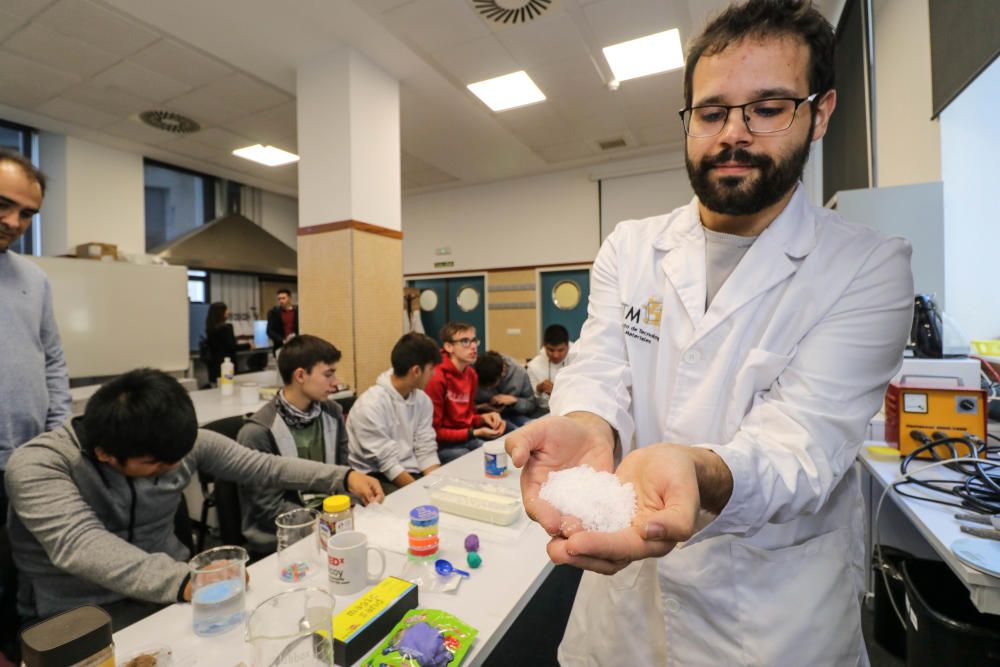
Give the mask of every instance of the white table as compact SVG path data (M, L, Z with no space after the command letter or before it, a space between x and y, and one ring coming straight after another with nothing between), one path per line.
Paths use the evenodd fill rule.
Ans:
M960 531L960 523L953 515L964 510L909 498L890 492L884 504L879 524L882 544L893 543L884 536L892 531L893 516L899 517L892 509L897 509L908 522L930 546L935 554L948 565L969 590L971 599L976 608L983 613L1000 614L1000 579L980 572L965 565L955 556L950 547L958 539L972 537ZM884 489L899 477L899 462L873 461L864 446L858 459L874 484L871 495L871 520ZM960 474L940 466L927 474L940 479L953 477L957 480L962 479ZM923 491L914 485L907 485L907 492L918 496ZM920 551L907 544L891 544L912 551ZM867 552L870 558L872 546L870 527ZM915 462L908 470L919 470L923 463ZM879 442L869 442L865 444L884 445ZM935 498L945 498L934 493ZM927 554L916 553L921 557Z
M499 530L494 526L442 513L440 521L442 540L440 555L465 570L465 549L459 539L450 544L443 534L457 532L463 536L472 529L480 536L483 565L453 593L419 593L419 607L445 610L480 631L462 666L479 665L484 661L553 568L544 550L549 538L540 527L525 516L507 528ZM215 637L202 638L192 632L192 610L190 604L175 604L115 634L116 656L124 657L150 646L167 645L173 650L177 667L233 667L243 661L249 664L249 647L244 644L242 627ZM429 476L392 494L386 499L385 507L400 517L407 518L410 508L431 502L424 484L437 474L483 481L483 453L479 450L470 453L436 471ZM280 591L304 585L326 586L325 576L311 577L298 584L288 584L278 579L276 557L271 556L251 566L246 608L248 613L260 602ZM386 576L399 574L406 563L404 554L387 551ZM515 469L509 477L498 482L519 490L519 474ZM358 596L342 597L336 597L337 612L345 608ZM519 531L517 539L506 539Z

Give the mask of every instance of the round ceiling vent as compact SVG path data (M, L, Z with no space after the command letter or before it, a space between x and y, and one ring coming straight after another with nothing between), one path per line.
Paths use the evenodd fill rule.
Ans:
M145 124L151 127L164 131L176 134L188 134L196 132L200 130L200 125L195 121L185 116L170 111L160 110L149 110L139 114L140 120Z
M552 0L472 0L478 12L486 18L498 23L513 24L526 22L535 19L547 10L552 3Z

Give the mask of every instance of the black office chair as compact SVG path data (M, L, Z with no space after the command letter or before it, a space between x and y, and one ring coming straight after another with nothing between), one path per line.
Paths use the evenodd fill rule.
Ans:
M219 525L220 538L225 545L244 545L246 541L242 533L242 519L237 484L226 480L217 480L209 474L198 471L203 498L197 537L197 551L204 551L207 532L207 520L209 510L215 507ZM241 415L221 419L205 424L202 428L215 432L235 440L240 430L250 415Z
M188 548L189 552L193 555L196 553L193 538L193 523L190 517L186 501L183 495L182 495L174 517L174 534L183 545Z

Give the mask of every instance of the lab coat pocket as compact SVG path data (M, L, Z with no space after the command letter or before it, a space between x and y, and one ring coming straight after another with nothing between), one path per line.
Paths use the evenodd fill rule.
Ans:
M735 589L735 601L745 665L775 667L787 666L836 667L859 664L861 640L859 600L854 578L850 570L850 533L845 527L793 546L771 549L752 546L743 541L732 542Z

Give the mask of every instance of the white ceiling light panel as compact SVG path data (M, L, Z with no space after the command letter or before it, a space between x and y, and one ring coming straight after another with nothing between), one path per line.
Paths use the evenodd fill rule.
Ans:
M623 81L679 68L684 66L683 52L678 29L672 29L602 48L616 80Z
M299 156L272 146L265 146L257 144L232 151L233 155L269 166L278 166L298 161Z
M544 101L546 97L524 70L467 85L468 89L494 111L498 112L539 102Z

